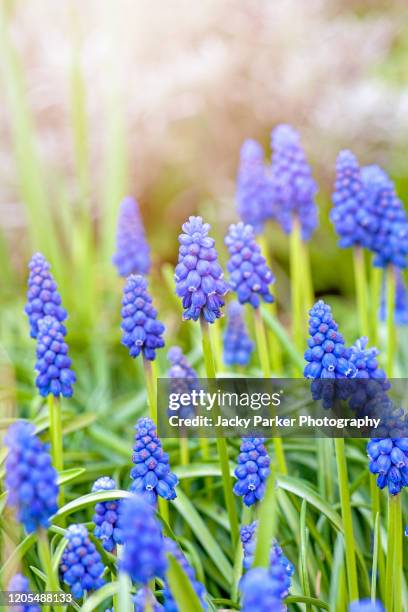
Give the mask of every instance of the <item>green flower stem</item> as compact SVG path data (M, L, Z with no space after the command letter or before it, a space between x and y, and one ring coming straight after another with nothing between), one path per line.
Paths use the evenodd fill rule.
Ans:
M373 558L372 570L371 579L371 587L370 592L371 600L374 604L376 600L377 588L378 559L379 548L381 548L381 544L380 539L381 535L380 522L380 516L377 512L374 523L374 527L373 531L374 535Z
M170 517L169 506L168 501L160 497L158 497L158 502L159 512L168 525L170 525Z
M372 265L371 272L371 333L370 337L372 346L378 346L379 330L379 313L381 302L381 290L383 273L383 269L373 266Z
M394 562L393 580L394 584L394 612L402 612L403 609L402 604L402 581L403 559L403 544L402 521L401 494L394 496L391 502L395 507L394 513L395 519L395 539Z
M149 416L157 426L157 411L156 380L153 374L152 363L143 356L143 363L146 380L146 385L147 393L149 408Z
M304 362L302 356L304 351L298 352L288 335L286 331L277 318L272 315L263 305L260 309L262 317L268 328L272 329L278 338L281 344L284 348L293 365L297 370L301 371L303 370Z
M219 435L216 439L218 455L222 474L223 485L225 502L229 519L233 549L234 551L238 541L239 531L237 512L235 502L233 495L233 485L230 473L230 469L227 442L220 431ZM216 372L214 364L209 333L208 324L202 316L200 322L201 327L203 352L207 378L216 380Z
M59 399L50 394L47 399L49 416L49 430L51 446L51 455L53 464L58 473L62 472L64 468L63 457L62 422L61 417L61 408ZM63 488L60 486L59 497L59 504L60 506L64 505L64 497Z
M124 572L119 572L118 579L119 584L118 603L118 612L134 612L134 606L131 597L131 582L129 576Z
M309 250L307 242L302 240L301 243L302 254L303 268L302 274L303 282L304 300L308 311L314 305L314 296L313 279L311 270L311 266Z
M268 350L265 330L262 317L259 308L254 310L255 329L257 346L264 379L271 379L271 373L268 355ZM273 440L276 458L279 471L282 474L288 474L282 439L278 437L274 437Z
M394 573L395 567L396 537L397 515L397 499L399 495L394 497L389 494L388 501L388 517L387 540L386 576L385 605L387 611L392 612L393 608L394 581L395 579Z
M276 484L273 466L271 466L271 470L266 485L265 496L261 503L259 508L257 538L255 551L254 566L268 568L270 563L270 554L271 546L276 529L277 508L276 501Z
M260 313L259 308L255 308L257 309L253 309L254 315L255 331L257 348L261 367L264 379L269 379L271 376L271 372L269 360L267 340L263 323Z
M303 283L303 274L302 245L299 220L295 219L293 223L293 227L290 236L290 274L291 290L292 312L292 330L294 342L297 349L301 353L304 349L304 336L305 322L303 314L304 308L302 291Z
M278 338L272 329L268 328L267 332L268 342L270 349L272 370L278 374L281 374L283 370L282 353L280 342ZM265 232L257 237L257 240L269 268L273 271L273 265L266 239ZM276 301L268 305L271 314L276 318L277 316L277 304Z
M55 572L53 571L52 562L48 538L47 531L43 528L39 528L37 534L37 540L38 554L41 562L42 568L45 574L47 579L46 586L46 590L52 591L56 592L60 590L58 579Z
M349 485L345 452L345 443L343 438L335 438L335 447L339 485L341 509L344 531L346 566L349 596L350 601L355 601L359 599L356 563L356 557L354 543L354 538L352 520L352 516L349 491Z
M387 340L387 368L386 370L389 378L393 378L393 372L396 348L395 317L395 305L396 279L395 270L393 266L389 265L386 272L386 318Z
M212 325L209 329L210 334L210 338L211 344L213 348L213 354L216 370L218 371L222 370L223 366L222 349L222 341L221 337L220 328L218 325Z
M357 306L359 317L360 328L361 334L368 337L370 337L369 320L368 294L366 272L365 267L364 252L361 247L355 247L353 250L353 257L355 282L357 301Z

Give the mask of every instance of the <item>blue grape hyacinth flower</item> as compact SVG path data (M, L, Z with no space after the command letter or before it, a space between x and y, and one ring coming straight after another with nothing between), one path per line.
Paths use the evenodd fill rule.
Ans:
M303 240L309 240L318 224L318 216L315 195L317 191L317 186L312 176L311 170L300 142L300 134L289 125L280 124L271 132L271 147L273 151L272 160L272 179L277 219L286 233L291 233L295 217L299 221Z
M132 596L132 601L134 605L134 612L145 612L146 608L147 602L149 602L150 608L149 609L153 612L160 612L165 611L163 607L156 599L151 591L148 587L144 587L139 589L136 594Z
M310 337L308 341L308 348L304 355L305 360L308 362L304 369L304 376L311 379L324 378L341 378L354 376L356 372L355 367L350 361L349 356L349 352L345 346L344 338L338 330L338 326L333 318L330 306L322 300L317 301L309 312L309 331Z
M270 574L269 569L257 567L248 571L242 579L240 585L242 604L241 612L283 612L286 608L279 594L279 589L274 578Z
M50 265L41 253L35 253L32 257L29 264L29 273L27 297L27 303L25 307L25 312L28 316L30 327L30 334L32 338L37 338L39 321L46 316L51 316L62 323L68 316L66 311L61 304L61 298L58 292L57 285L50 271Z
M65 329L59 321L49 315L39 321L38 326L37 347L36 352L37 360L35 365L35 369L38 373L36 380L36 385L41 396L46 397L49 395L69 397L73 396L73 386L76 381L76 377L71 368L71 360L68 355L68 346L64 339Z
M229 287L236 292L238 299L241 304L249 303L255 308L259 307L262 299L266 302L270 303L274 301L273 297L269 290L269 285L273 283L275 279L264 258L261 253L260 247L256 244L253 227L240 222L236 225L232 224L225 238L225 243L230 254L230 258L227 264L227 269L229 273Z
M57 501L59 489L57 482L57 473L52 464L48 448L35 434L35 426L27 422L19 421L10 426L4 439L4 443L9 449L5 464L5 485L8 492L7 504L16 509L19 522L23 524L28 534L40 528L48 528L50 524L50 517L56 513L58 508Z
M218 256L214 240L208 234L211 225L203 222L202 218L192 216L182 225L183 233L178 237L180 242L178 261L175 271L176 293L181 298L184 311L183 318L187 320L191 319L197 321L202 315L208 323L213 323L223 315L221 310L224 305L224 295L228 292L228 287L223 278L223 271L218 262Z
M190 393L195 390L199 391L199 384L197 372L192 368L179 346L172 346L168 353L168 359L171 365L168 372L169 382L169 393L175 394ZM194 405L192 404L180 406L177 414L183 418L192 417L196 414ZM169 408L169 414L173 413Z
M350 604L349 608L349 612L385 612L385 609L382 604L378 601L374 602L370 599L365 599L363 600L357 601Z
M75 524L69 526L64 537L67 539L67 544L62 555L60 566L60 571L63 582L70 587L70 591L75 599L81 599L86 592L97 590L103 586L105 582L102 576L105 570L101 557L94 544L90 541L88 532L85 526L80 524Z
M95 524L94 535L101 540L104 549L110 552L114 551L117 545L123 543L121 531L118 527L120 500L109 500L111 501L100 502L96 504L93 519ZM115 480L106 476L96 480L92 487L92 492L102 492L117 489Z
M394 184L384 171L377 166L368 166L362 169L362 177L366 192L366 207L374 220L372 236L369 247L375 254L373 262L375 266L384 268L391 264L401 268L406 268L408 264L407 260L408 252L408 218L402 202L397 196Z
M249 363L254 347L254 343L250 338L248 332L243 316L243 307L235 300L229 304L227 311L227 323L224 334L223 341L223 357L225 365L234 366L232 365L244 366Z
M266 220L273 217L273 208L274 200L272 183L270 173L270 169L266 166L264 156L264 151L259 143L251 139L247 139L242 145L240 153L240 163L237 177L236 196L237 210L240 217L245 224L251 224L257 233L261 231Z
M207 611L208 607L205 599L206 595L206 590L202 583L197 580L195 572L176 542L167 537L164 538L166 554L170 554L173 556L184 571L188 578L200 602L203 609ZM181 612L174 598L168 583L166 581L163 593L164 601L164 608L165 612Z
M273 541L271 548L270 563L271 568L275 563L279 564L283 567L285 574L281 574L281 597L286 597L291 586L291 579L294 573L294 566L283 553L282 549L276 541ZM256 543L256 531L258 524L257 520L251 523L252 524L242 526L240 530L240 536L244 555L243 564L245 569L249 570L253 564L255 555Z
M270 463L270 459L266 448L264 445L265 438L244 438L242 441L237 461L237 466L234 472L237 479L233 490L236 495L243 497L243 501L246 506L250 506L263 499L265 488L265 483L270 471L269 467Z
M11 592L24 593L30 593L29 583L28 579L20 573L13 576L9 583L7 587L7 591ZM27 604L25 605L13 605L12 609L16 612L41 612L41 607L33 604Z
M124 288L121 313L122 319L121 329L123 330L122 343L128 348L130 356L135 358L141 354L148 360L153 361L156 356L156 349L164 347L164 340L162 336L165 330L165 326L161 322L157 320L157 312L152 303L152 299L147 290L147 281L140 275L132 275L128 277Z
M372 438L367 445L367 453L370 459L369 468L371 472L377 476L377 484L380 489L387 487L391 495L396 495L400 493L403 487L408 487L408 438Z
M130 490L143 496L150 505L156 505L158 495L167 500L171 500L176 498L176 493L175 488L178 483L178 478L170 470L168 454L163 451L161 443L156 432L156 426L150 418L146 417L141 417L136 424L136 429L135 444L133 448L134 452L132 458L135 467L131 471L131 477L134 481L131 485Z
M367 194L363 182L362 173L357 160L353 153L348 150L344 150L339 153L336 162L336 179L332 196L333 208L330 213L330 218L340 238L339 246L344 248L355 246L370 248L372 243L372 237L378 227L378 222L369 211Z
M122 200L119 211L117 230L117 243L116 252L112 259L113 263L116 267L120 276L127 277L132 274L148 274L150 267L150 249L146 240L144 227L137 201L133 197L127 196Z
M139 495L133 495L130 499L125 499L121 505L119 525L122 531L124 544L122 557L120 561L120 569L128 574L133 581L145 585L155 577L163 578L167 567L167 561L164 548L164 541L160 525L154 514L154 509Z

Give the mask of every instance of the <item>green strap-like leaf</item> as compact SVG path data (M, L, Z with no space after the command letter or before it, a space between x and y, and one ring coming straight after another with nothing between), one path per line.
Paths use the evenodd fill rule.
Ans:
M169 554L168 557L168 569L166 574L170 589L179 610L184 610L190 612L202 612L203 610L199 599L188 577L173 555Z

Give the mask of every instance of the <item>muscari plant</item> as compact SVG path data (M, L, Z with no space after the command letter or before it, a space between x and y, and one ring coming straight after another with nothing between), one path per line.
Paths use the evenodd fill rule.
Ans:
M42 440L50 439L55 449L56 437L44 411L39 413L36 428L21 419L12 425L5 439L7 450L5 488L8 507L28 534L0 574L0 581L9 578L10 589L28 590L28 575L31 587L69 590L83 609L148 610L193 610L218 609L269 610L299 609L382 610L381 598L391 612L403 609L405 581L399 570L403 567L401 502L407 482L408 458L407 439L384 431L367 444L368 470L359 444L335 440L339 505L328 443L324 463L319 463L321 446L286 442L285 469L280 464L279 447L259 438L243 438L239 454L236 441L217 440L216 453L212 441L185 441L188 451L180 454L180 472L174 443L156 437L155 385L158 350L164 346L164 326L158 319L143 275L150 271L149 250L135 202L127 198L121 206L115 264L125 280L122 308L123 342L133 357L143 356L150 416L138 420L133 456L126 423L119 438L115 433L116 411L109 414L108 433L102 436L100 424L80 434L87 440L104 440L100 447L79 451L80 437L70 433L67 441L54 458ZM303 321L311 296L311 285L303 278L294 289L293 262L304 256L305 243L316 229L315 184L297 133L289 126L279 126L272 135L273 163L267 166L260 146L248 140L242 150L237 190L238 209L244 222L231 227L227 242L230 258L227 281L209 227L200 217L192 217L183 225L175 280L185 319L200 322L205 370L209 380L217 378L208 326L220 327L229 284L241 303L258 312L260 322L276 332L285 351L285 370L289 375L299 367L299 339L307 334ZM392 279L402 282L400 271L405 265L405 214L389 178L379 167L360 168L348 152L338 162L337 192L332 217L340 237L351 236L350 247L372 251L374 264L392 271ZM324 379L351 382L347 389L356 410L361 405L361 388L369 393L369 387L353 386L353 381L366 379L378 383L385 398L389 387L375 340L379 301L371 310L368 323L355 326L362 337L347 346L328 305L319 301L311 311L305 374L315 384ZM71 398L75 379L65 339L67 316L45 258L37 253L31 262L27 308L31 333L37 344L37 383L40 397ZM273 313L260 308L260 298L270 303L271 270L256 241L263 242L269 219L277 220L290 236L292 260L292 339ZM197 385L200 357L193 367L179 346L169 350L169 376L174 384ZM385 304L388 328L394 325L399 307L390 290L388 271ZM65 454L70 467L78 457L87 455L90 466L63 471L64 463L57 463ZM235 330L246 346L234 344L234 351L249 351L251 340ZM396 349L389 342L387 372L390 377ZM264 355L271 360L271 337L263 335ZM363 479L371 473L373 485L368 496ZM233 351L226 323L225 350ZM384 531L385 496L388 500L388 524ZM65 488L68 504L60 496L58 509L58 491ZM234 485L231 462L237 455ZM21 575L11 561L22 561ZM181 479L187 479L189 487L176 487ZM122 413L136 414L136 404ZM395 413L390 409L390 426L395 424ZM318 467L320 473L317 487L313 479ZM81 380L83 368L75 368ZM371 407L369 394L363 401ZM32 547L37 541L38 557Z

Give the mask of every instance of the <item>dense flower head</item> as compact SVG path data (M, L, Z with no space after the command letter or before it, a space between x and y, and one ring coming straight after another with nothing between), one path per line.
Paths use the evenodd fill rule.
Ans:
M402 202L397 196L393 182L382 169L377 166L368 166L362 169L362 177L366 192L366 207L373 221L372 234L369 247L375 254L374 265L385 268L391 263L400 268L407 268L408 242L408 218Z
M273 216L273 189L271 179L270 172L265 163L263 149L259 143L251 139L247 139L242 145L240 153L240 163L237 178L236 200L238 213L243 222L251 224L257 232L261 231L265 221Z
M274 200L276 208L276 217L286 233L291 233L293 225L293 217L297 217L301 226L302 238L308 240L316 228L318 221L317 207L315 201L315 195L317 191L317 186L312 176L311 170L300 142L300 135L290 125L280 124L271 132L271 147L273 151L272 160L272 176L274 195Z
M73 385L77 379L71 368L71 360L68 355L68 346L64 339L65 330L62 324L52 316L47 316L39 321L38 326L37 346L36 353L37 359L35 368L38 373L36 380L36 385L41 396L46 397L49 395L69 397L73 396Z
M349 385L349 397L348 399L350 408L357 411L359 416L368 415L377 416L384 416L384 409L389 406L390 402L387 393L391 386L384 371L379 366L377 358L379 354L379 350L375 347L367 347L368 341L368 337L361 337L349 348L349 359L355 370L355 376Z
M145 237L145 232L137 201L133 197L127 196L122 200L119 211L117 230L117 245L116 252L112 259L113 263L117 268L119 276L126 277L132 274L148 274L150 267L150 249Z
M390 494L395 495L399 494L403 487L408 486L408 438L372 438L367 445L367 452L370 459L369 468L372 473L377 475L377 486L382 489L387 486Z
M397 326L403 326L408 325L408 291L401 270L397 268L395 271L396 279L395 308L394 317L394 321ZM379 317L383 323L386 319L387 314L386 303L385 288L387 280L384 277L384 281L382 285L381 299Z
M144 587L139 589L136 594L132 596L132 601L134 605L134 612L145 612L147 602L149 602L150 607L149 609L153 612L162 612L164 609L162 605L158 602L151 591L148 587Z
M58 496L57 473L52 465L50 455L47 448L38 437L34 435L35 427L28 422L18 421L10 426L4 439L4 443L9 449L5 464L6 471L5 484L8 492L7 505L16 508L19 522L23 524L27 532L30 533L41 527L48 528L50 517L56 513L58 508L57 501Z
M13 576L8 585L7 591L11 592L26 593L30 593L29 583L28 579L18 572L17 574ZM36 605L25 604L27 605L17 605L12 608L15 612L40 612L40 607Z
M120 500L112 500L104 502L100 502L96 504L93 519L95 525L94 536L100 539L105 550L111 552L115 549L117 544L123 544L122 535L118 526L119 514ZM116 481L111 478L105 476L96 480L92 487L92 492L102 492L117 489Z
M272 612L270 611L283 612L286 608L279 594L274 577L271 576L269 570L265 568L256 567L248 571L240 582L240 588L242 596L242 612Z
M124 544L122 557L120 563L120 569L128 574L133 581L145 585L155 577L163 577L166 571L167 563L164 548L164 541L160 525L154 514L154 509L139 495L134 495L130 498L125 499L121 505L119 525L122 531Z
M205 599L206 595L205 587L197 580L195 572L180 548L174 540L166 537L165 539L165 548L166 554L171 554L176 560L187 576L200 602L203 609L206 610L208 607ZM174 598L168 583L166 582L163 594L164 598L164 610L167 612L179 612L179 608Z
M254 344L250 338L248 332L243 316L243 308L238 302L234 300L229 305L227 310L228 318L223 340L223 353L224 363L228 365L236 365L243 366L249 363L254 348Z
M61 304L61 298L58 292L56 283L50 271L50 265L41 253L35 253L32 257L29 264L29 273L27 297L27 303L25 307L25 312L29 319L31 337L36 339L38 332L38 322L46 316L51 316L62 323L68 316L66 311Z
M357 601L350 604L349 608L349 612L385 612L383 605L378 601L372 602L372 599L366 599Z
M152 299L147 290L147 281L140 275L130 275L127 280L123 291L122 308L121 312L122 320L121 328L123 331L122 342L129 350L130 357L136 358L142 352L144 357L149 360L154 360L156 356L156 350L164 346L164 340L162 336L165 329L164 325L156 319L157 313L152 304Z
M317 301L309 312L309 331L310 337L308 341L308 348L303 356L308 363L304 369L304 376L311 379L322 378L341 378L355 375L355 367L350 363L349 354L345 346L344 339L338 330L338 326L332 315L331 308L322 300Z
M333 206L330 217L340 238L339 245L343 247L360 246L370 248L373 233L377 230L378 222L370 212L367 203L366 191L363 184L362 174L357 159L350 150L344 150L339 153L336 162L336 179L332 196Z
M179 346L172 346L168 353L168 359L171 365L168 372L169 382L169 392L173 394L191 393L194 390L199 390L199 384L197 372L192 368ZM192 417L195 415L195 408L192 403L189 405L182 405L178 410L178 415L183 418Z
M69 525L65 537L68 541L61 558L60 567L60 571L63 582L69 586L72 594L75 599L81 599L85 592L96 590L102 587L105 582L102 576L105 570L101 557L94 544L90 541L88 532L85 526L80 524Z
M294 572L294 565L287 559L278 543L274 541L271 546L270 565L272 573L275 573L273 567L276 563L284 568L284 574L279 574L281 579L281 589L280 593L281 597L286 597L291 586L291 578ZM257 520L251 523L252 524L242 526L240 530L240 536L244 555L243 564L245 569L249 570L253 564L255 555L256 543L256 531L258 524Z
M135 444L133 448L134 452L132 456L132 460L135 466L131 471L131 477L133 481L130 488L133 492L137 493L144 497L147 502L152 505L156 504L158 495L167 500L171 500L176 498L176 493L175 488L178 483L177 477L170 470L168 454L164 452L160 441L157 436L155 423L148 417L141 417L136 424L136 429Z
M266 262L265 258L262 256L261 251L255 240L253 227L240 222L236 225L232 224L225 238L225 243L230 254L230 258L227 264L227 269L230 274L229 281L229 285L232 290L236 291L240 304L249 303L255 308L258 308L261 302L261 298L266 302L273 302L273 297L269 291L269 285L275 281L274 277Z
M263 498L265 490L265 482L269 474L270 459L264 444L265 438L244 438L241 443L240 450L237 461L238 464L234 472L237 479L233 489L235 494L243 497L245 505L250 506Z
M178 237L180 242L178 261L175 271L176 293L181 298L184 311L183 318L197 320L202 314L207 322L212 323L223 315L221 309L224 304L223 296L227 293L228 287L223 278L223 271L219 263L214 239L208 236L210 225L203 222L202 218L192 216L182 225L183 233Z

